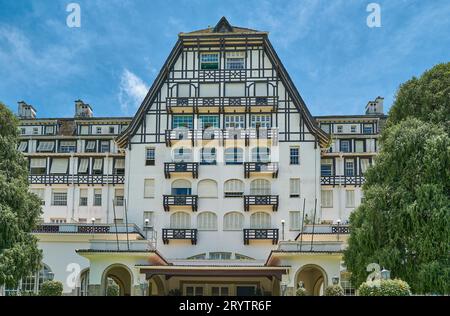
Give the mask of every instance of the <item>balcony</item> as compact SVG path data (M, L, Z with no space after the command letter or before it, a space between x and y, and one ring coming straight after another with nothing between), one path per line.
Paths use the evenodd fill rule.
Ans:
M164 165L164 169L165 179L169 179L173 173L191 173L194 179L198 178L198 169L199 163L189 162L176 162L174 163L165 163Z
M275 111L278 104L278 97L260 96L255 96L251 97L177 97L167 98L167 108L170 113L208 113L231 112L237 111L256 112L271 112Z
M245 229L243 230L244 240L244 245L249 245L251 239L252 240L271 240L273 245L275 245L278 243L279 235L279 230L277 229Z
M162 235L163 243L168 245L170 240L190 240L192 245L196 245L197 241L197 229L172 229L168 228L170 229L162 229Z
M82 224L78 223L70 224L60 224L46 223L37 226L32 232L35 233L42 233L46 234L51 233L64 234L62 233L73 234L137 234L143 237L144 235L142 231L134 224L128 224L130 225L122 224Z
M244 174L245 178L250 178L250 177L252 173L265 174L270 174L273 178L277 178L278 176L278 171L279 167L278 163L274 162L248 162L244 163Z
M192 146L194 146L194 130L188 129L175 129L173 130L166 130L165 133L165 142L167 147L171 147L175 142L183 142L188 143Z
M198 208L198 196L196 195L163 195L163 205L164 209L166 212L170 211L170 207L191 207L192 211L196 212Z
M274 212L278 210L279 200L279 196L277 195L245 195L244 198L244 211L249 211L251 206L270 206Z
M30 184L42 184L47 185L60 184L64 184L68 185L72 184L101 185L105 185L109 184L113 185L124 184L125 180L125 175L84 175L80 174L72 175L67 174L59 175L54 175L29 175L28 179Z
M365 181L365 177L362 175L351 176L339 175L333 175L331 176L321 176L321 185L332 185L333 187L337 185L343 185L345 186L350 185L357 186L361 186L363 185Z

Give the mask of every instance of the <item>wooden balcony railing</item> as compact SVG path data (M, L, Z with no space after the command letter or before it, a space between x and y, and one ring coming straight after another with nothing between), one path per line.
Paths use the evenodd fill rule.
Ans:
M365 177L362 175L351 176L339 175L333 175L331 176L321 176L321 185L333 185L331 186L342 185L346 186L348 185L361 186L363 185L365 181Z
M272 207L272 211L276 211L278 210L279 200L279 196L277 195L244 195L244 211L249 211L251 206L270 206Z
M197 229L173 229L170 228L166 229L162 229L162 235L163 243L168 245L170 240L190 240L194 246L197 242Z
M171 163L165 163L164 166L164 171L165 177L166 179L170 178L172 173L191 173L194 179L198 178L198 169L199 163L193 162L175 162Z
M244 165L244 176L245 178L249 178L252 173L268 173L272 175L272 178L276 178L278 177L278 173L279 165L277 162L245 162Z
M248 245L250 242L250 240L271 240L274 245L278 243L279 237L279 230L277 229L244 229L243 231L244 241L244 245Z
M186 206L191 207L193 212L196 212L198 208L198 196L196 195L163 195L163 205L164 209L166 212L170 211L170 207L177 206Z
M111 185L124 184L125 180L125 175L87 175L79 174L73 175L67 174L65 175L29 175L28 179L30 184L42 184L46 185L61 184L68 184L66 185L75 184L100 185L113 184Z

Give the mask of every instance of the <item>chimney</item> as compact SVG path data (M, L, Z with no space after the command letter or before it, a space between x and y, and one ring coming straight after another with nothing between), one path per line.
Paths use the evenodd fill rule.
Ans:
M383 106L384 98L379 96L373 101L369 101L366 106L366 114L384 114Z
M33 106L32 105L28 105L27 103L23 101L19 101L18 104L18 115L20 119L36 119L36 112L37 112Z
M88 118L93 117L93 113L92 109L89 104L85 104L82 100L76 100L75 103L75 118Z

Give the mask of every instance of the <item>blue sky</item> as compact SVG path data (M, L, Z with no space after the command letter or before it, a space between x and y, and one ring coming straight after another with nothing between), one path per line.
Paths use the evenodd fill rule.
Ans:
M450 62L450 2L446 0L405 0L371 1L359 0L233 1L192 0L170 1L128 1L122 0L94 1L0 0L0 100L16 111L17 101L24 100L37 108L39 117L69 117L73 115L74 101L79 98L92 105L96 116L116 116L133 115L176 41L178 32L186 32L214 25L225 14L231 24L270 32L270 39L313 115L348 114L361 114L367 101L379 95L385 97L385 109L390 108L399 84L441 62ZM81 6L81 28L66 27L66 5L75 1ZM373 1L381 5L381 28L368 28L366 6Z

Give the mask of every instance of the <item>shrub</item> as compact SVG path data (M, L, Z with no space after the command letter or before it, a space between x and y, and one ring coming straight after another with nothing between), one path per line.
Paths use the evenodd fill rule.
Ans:
M108 284L106 296L119 296L119 286L116 284L110 284L109 286Z
M307 292L305 288L301 287L299 287L296 291L296 296L307 296Z
M42 285L40 292L40 296L62 296L63 289L63 285L61 282L57 281L45 281Z
M331 285L326 287L324 292L324 296L344 296L344 292L343 288L339 285Z
M361 296L410 296L411 294L410 287L406 282L399 279L395 279L391 280L382 280L370 281L362 283L358 290L358 295Z

